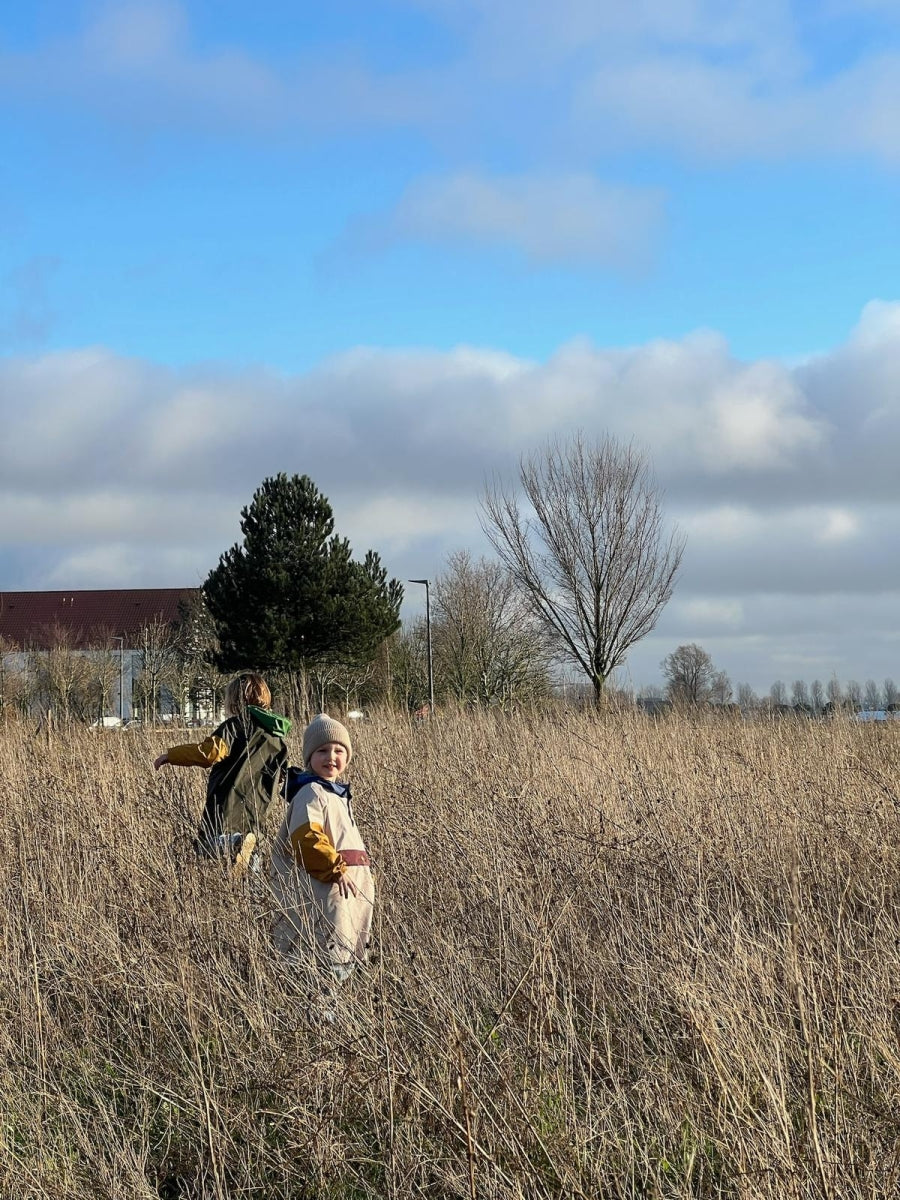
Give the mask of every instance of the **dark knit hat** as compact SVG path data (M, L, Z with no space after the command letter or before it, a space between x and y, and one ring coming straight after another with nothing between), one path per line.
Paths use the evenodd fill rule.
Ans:
M352 756L352 746L349 733L345 726L325 713L321 713L314 717L304 731L303 742L303 756L304 766L308 767L311 756L318 748L330 742L334 742L344 746L347 752L347 758L348 764Z

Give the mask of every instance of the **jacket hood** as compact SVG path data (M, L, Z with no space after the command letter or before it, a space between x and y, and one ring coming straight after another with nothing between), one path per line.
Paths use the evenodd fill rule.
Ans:
M253 705L248 705L248 712L253 722L267 733L282 737L287 736L291 729L292 723L288 718L274 713L269 710Z

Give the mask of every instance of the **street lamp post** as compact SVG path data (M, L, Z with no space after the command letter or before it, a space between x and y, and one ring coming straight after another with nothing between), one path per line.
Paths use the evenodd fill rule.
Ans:
M430 607L430 584L428 579L409 579L408 583L420 584L424 585L426 590L426 620L427 642L428 670L429 702L429 715L434 715L434 686Z
M124 636L114 636L111 640L119 642L119 709L120 725L124 726Z

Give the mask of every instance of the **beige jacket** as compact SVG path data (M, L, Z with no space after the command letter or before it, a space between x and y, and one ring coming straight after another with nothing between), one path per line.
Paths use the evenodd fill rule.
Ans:
M366 857L364 843L354 817L349 785L330 784L308 773L291 773L288 786L289 803L271 855L271 883L277 906L273 933L277 947L286 954L298 953L304 946L313 950L321 965L341 979L356 965L365 961L371 929L375 891L373 875L368 863L355 861ZM347 872L357 890L357 895L343 896L337 882ZM341 853L347 850L351 865Z

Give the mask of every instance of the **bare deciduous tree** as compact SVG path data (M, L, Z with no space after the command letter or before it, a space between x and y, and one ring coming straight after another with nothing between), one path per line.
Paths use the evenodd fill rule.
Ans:
M391 694L402 706L409 710L418 709L428 698L428 681L426 623L424 619L418 619L405 626L390 638L390 658Z
M893 710L897 706L900 701L900 693L893 679L889 677L884 680L883 687L883 696L886 709Z
M752 711L758 707L758 698L754 690L748 682L743 682L738 685L737 694L737 701L743 712L747 713Z
M99 630L88 656L92 678L91 690L93 715L101 721L108 715L122 716L119 708L122 660L119 650L114 644L114 635Z
M171 693L177 678L177 647L175 630L170 623L161 618L155 618L141 629L137 640L140 657L141 672L134 689L134 699L142 710L144 719L148 723L154 723L161 712L161 700L164 687Z
M498 483L488 490L482 501L484 529L500 558L562 656L578 665L592 683L596 699L601 698L608 675L625 660L628 649L652 630L671 595L685 545L682 535L664 531L659 495L646 458L634 445L624 445L609 436L592 443L579 434L566 443L554 442L520 461L519 482L530 512L524 511L517 494Z
M733 695L732 685L729 677L725 671L717 671L714 676L711 686L709 699L713 704L725 706L731 703Z
M696 643L680 645L662 661L661 667L666 683L666 695L673 703L691 705L709 703L726 692L727 676L717 671L709 653ZM730 697L730 683L727 687L727 698L717 702L726 702Z
M62 626L54 626L44 631L45 649L31 649L27 657L30 699L49 717L65 722L86 719L96 714L97 703L94 673L87 653L74 645L77 639L71 630Z
M338 689L344 715L354 708L358 708L361 703L367 687L375 677L377 669L374 659L368 662L354 662L346 664L339 673L333 686Z
M821 713L825 706L825 690L822 683L819 679L814 679L810 687L810 703L814 713Z
M202 593L198 591L179 603L179 612L173 633L176 650L176 667L172 679L172 690L177 705L182 714L196 721L202 719L215 721L219 713L220 702L228 677L218 668L216 661L219 645L214 622L205 604Z
M0 719L4 718L17 707L23 707L27 689L27 676L24 669L24 656L20 653L16 644L0 636Z
M865 684L863 700L865 709L872 711L880 709L882 705L882 694L881 689L875 680L869 679Z
M483 558L474 563L466 551L450 554L445 571L437 578L433 587L435 674L441 688L459 701L487 705L544 696L549 692L549 661L541 631L509 573L500 564Z
M319 660L307 673L307 681L313 703L319 711L334 711L336 704L343 713L358 705L360 693L376 672L375 662L350 662L339 660Z
M809 691L806 683L803 679L793 680L791 691L791 703L795 709L808 710L810 706Z

